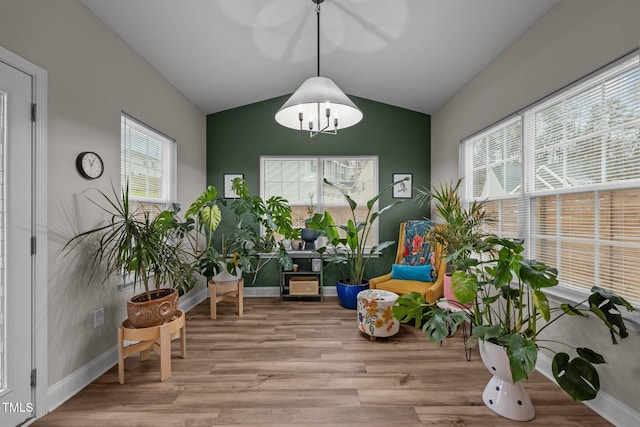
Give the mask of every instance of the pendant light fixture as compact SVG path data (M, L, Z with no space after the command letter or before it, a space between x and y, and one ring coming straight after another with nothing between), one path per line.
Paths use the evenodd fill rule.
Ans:
M355 125L362 119L363 115L359 109L331 79L324 77L320 77L320 5L325 0L310 0L316 4L317 24L317 76L308 78L291 96L278 111L275 116L275 120L281 125L296 130L309 131L309 136L313 137L321 133L326 134L337 134L338 129L343 129Z

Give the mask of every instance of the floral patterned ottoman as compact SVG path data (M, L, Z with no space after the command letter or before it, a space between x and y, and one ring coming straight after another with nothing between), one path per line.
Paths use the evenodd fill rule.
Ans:
M399 295L389 291L372 289L368 289L358 293L357 298L357 306L359 330L369 335L371 340L375 341L376 337L386 337L394 335L399 331L400 322L393 317L393 307Z

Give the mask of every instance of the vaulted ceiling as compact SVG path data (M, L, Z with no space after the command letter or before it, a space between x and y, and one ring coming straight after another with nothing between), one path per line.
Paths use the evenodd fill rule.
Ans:
M435 111L552 7L559 0L325 0L321 5L320 42L320 75L332 78L345 93L429 114ZM206 114L212 113L291 93L308 77L316 75L316 5L309 0L84 0L84 4L152 66Z

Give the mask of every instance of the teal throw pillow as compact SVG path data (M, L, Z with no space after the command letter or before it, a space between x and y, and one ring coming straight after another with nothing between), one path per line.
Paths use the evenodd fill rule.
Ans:
M432 282L431 271L432 265L425 265L413 266L407 265L393 264L392 269L392 279L405 280L412 280L426 282Z

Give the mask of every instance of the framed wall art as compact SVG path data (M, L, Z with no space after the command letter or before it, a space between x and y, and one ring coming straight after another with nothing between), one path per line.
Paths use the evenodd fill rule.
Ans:
M232 199L239 198L235 192L232 187L232 181L237 178L241 178L244 179L244 174L240 173L225 173L223 178L224 188L224 198L228 199Z
M393 187L392 197L395 198L408 199L412 198L412 182L413 178L411 173L394 173L392 182L397 182Z

